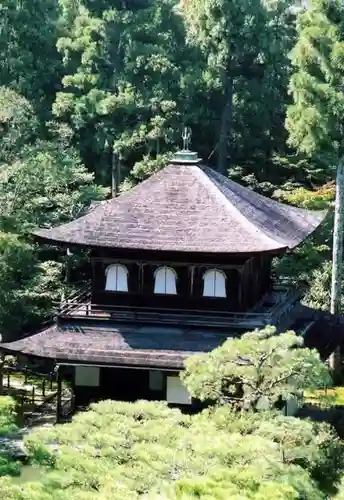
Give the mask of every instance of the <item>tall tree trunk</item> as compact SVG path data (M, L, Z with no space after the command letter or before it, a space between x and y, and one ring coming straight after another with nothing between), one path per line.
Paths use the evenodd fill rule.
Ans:
M111 161L112 159L111 166L111 194L112 198L115 198L117 195L117 164L116 166L117 159L114 152L112 152L112 154Z
M120 161L119 156L117 153L113 152L112 157L112 175L111 173L112 180L112 198L113 198L117 197L119 193L120 175Z
M221 118L220 134L218 151L218 155L217 170L225 176L229 167L228 153L229 153L228 143L230 139L231 133L232 122L233 108L233 77L231 73L228 73L226 77L225 92L225 100Z
M332 280L331 293L331 313L336 314L340 314L340 309L342 286L342 273L343 251L343 238L344 216L344 158L341 158L337 171L336 182L336 193L335 208L334 223L333 246ZM333 373L334 377L338 376L340 369L340 350L338 347L332 354L329 359L330 367Z

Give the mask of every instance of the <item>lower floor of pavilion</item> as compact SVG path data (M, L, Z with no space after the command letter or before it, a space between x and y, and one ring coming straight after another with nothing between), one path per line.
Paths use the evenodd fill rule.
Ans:
M113 321L59 321L36 333L11 342L0 344L0 352L5 355L37 360L57 369L59 393L61 395L62 380L67 381L73 393L75 407L87 406L90 402L108 399L127 401L146 400L163 400L172 405L183 406L190 409L199 406L191 397L179 377L179 373L185 368L185 360L195 354L208 353L229 339L240 336L242 332L223 327L192 326L188 324L165 324L156 322L148 325L139 323L120 323ZM303 337L305 346L317 349L322 359L326 360L333 351L344 343L344 318L301 306L290 315L290 324L288 328Z
M59 365L59 375L62 379L70 381L74 396L74 402L76 407L88 406L92 402L107 399L126 401L130 402L139 400L166 401L172 405L185 406L190 407L196 405L180 378L178 372L157 370L124 368L104 366L78 365L73 366L67 365Z

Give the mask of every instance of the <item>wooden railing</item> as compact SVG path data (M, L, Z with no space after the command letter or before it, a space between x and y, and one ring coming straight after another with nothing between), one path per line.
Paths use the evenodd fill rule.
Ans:
M35 399L35 393L39 392L44 399L47 392L53 392L56 388L56 374L52 372L46 373L41 373L37 371L31 370L27 367L20 368L11 366L4 366L3 371L3 387L8 390L12 387L19 389L26 386L31 386L33 393L32 398ZM20 384L18 381L18 374L22 375L23 379ZM29 377L34 377L34 383Z
M71 312L76 308L77 308L82 304L89 303L91 300L91 283L86 283L77 290L72 293L62 300L58 307L59 313L63 313L68 311Z
M74 293L57 306L56 313L59 319L82 319L113 320L120 322L149 323L190 326L196 326L248 328L258 328L271 324L278 325L289 313L301 293L295 287L285 283L276 283L269 297L265 298L275 302L270 306L264 306L264 301L256 308L247 312L230 312L218 310L203 311L190 309L157 308L99 304L91 302L91 284L84 285L79 291Z
M68 395L62 395L61 404L61 412L59 418L63 420L69 418L73 413L75 409L75 399L74 395L71 393Z

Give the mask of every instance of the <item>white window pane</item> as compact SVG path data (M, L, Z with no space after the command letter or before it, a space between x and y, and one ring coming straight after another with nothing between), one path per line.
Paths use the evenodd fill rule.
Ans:
M128 290L128 282L127 269L122 266L117 266L117 291L123 291L127 292Z
M204 290L203 295L209 297L213 297L214 295L215 284L214 283L214 276L209 274L206 274L208 275L204 276Z
M214 292L215 297L226 297L226 287L225 276L221 273L217 271L216 270L215 277L215 294Z
M204 282L203 297L227 297L226 290L226 279L225 275L221 272L217 270L209 270L204 273L203 278Z
M109 291L117 291L128 292L128 271L126 267L121 265L113 265L108 267L106 271L106 282L105 289Z
M175 271L171 269L166 267L162 267L155 272L155 276L154 293L159 294L169 294L173 295L177 294L176 285L176 276Z

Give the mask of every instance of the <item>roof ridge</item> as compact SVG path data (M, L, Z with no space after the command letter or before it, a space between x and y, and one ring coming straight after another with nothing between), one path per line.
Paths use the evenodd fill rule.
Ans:
M198 165L193 167L197 173L196 174L204 185L211 188L214 195L222 202L226 209L229 208L231 209L231 217L235 216L239 222L244 222L245 226L250 226L253 230L261 239L265 239L267 243L273 244L280 248L280 243L265 233L258 231L256 226L230 201L217 183L215 183L213 178L207 175L207 169L216 175L214 176L221 175L226 181L230 179L228 179L209 167L202 165ZM234 208L234 214L232 213Z

